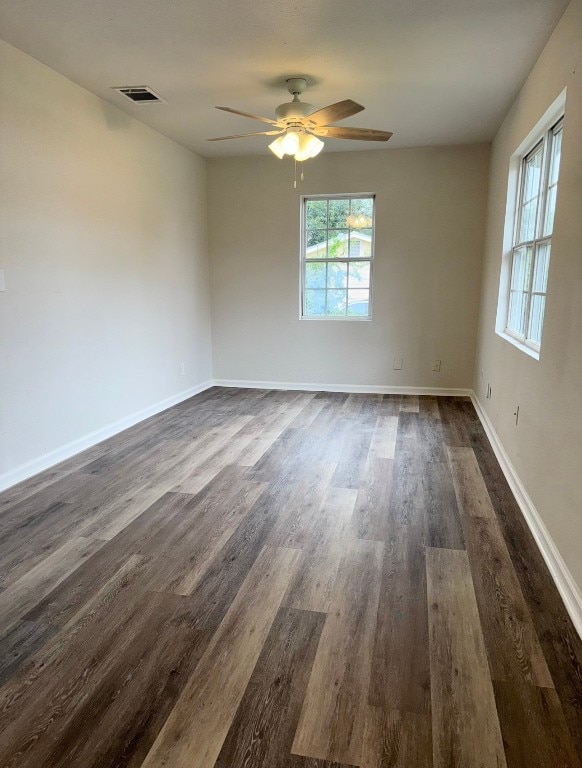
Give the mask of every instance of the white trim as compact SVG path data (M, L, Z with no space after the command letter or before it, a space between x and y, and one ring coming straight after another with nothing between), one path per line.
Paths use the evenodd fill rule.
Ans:
M471 396L472 389L450 388L414 387L404 386L360 385L332 384L268 381L216 379L213 386L256 389L289 390L373 394L427 395L432 396Z
M510 334L506 331L496 331L497 335L537 361L539 361L540 357L540 351L528 346Z
M315 319L332 321L337 320L351 321L356 320L372 321L373 309L373 281L375 246L376 208L376 193L356 193L358 194L300 195L300 263L299 286L299 321ZM349 258L349 254L345 257L333 259L313 259L312 262L331 262L348 264L352 261L369 263L370 269L368 292L368 312L367 316L348 315L346 309L346 315L308 315L304 314L305 282L305 268L308 261L306 254L308 249L306 245L306 209L308 201L317 200L323 200L327 202L329 215L329 201L337 199L367 199L371 199L373 204L372 220L370 241L371 245L370 256L366 258L362 257ZM328 235L328 243L330 229L326 226L326 231ZM327 305L327 282L325 289ZM346 284L346 301L348 288Z
M578 634L582 637L582 594L561 555L547 528L516 471L507 453L488 416L474 392L471 398L477 413L508 483L544 559Z
M214 385L211 379L203 383L158 402L108 425L74 440L13 469L0 475L0 492L36 475L119 433L140 422L196 395L208 389Z

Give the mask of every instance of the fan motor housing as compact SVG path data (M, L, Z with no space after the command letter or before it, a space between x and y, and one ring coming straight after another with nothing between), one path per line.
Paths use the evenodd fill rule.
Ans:
M302 102L297 100L282 104L277 107L275 111L276 118L280 120L295 117L302 118L306 117L315 110L314 105Z

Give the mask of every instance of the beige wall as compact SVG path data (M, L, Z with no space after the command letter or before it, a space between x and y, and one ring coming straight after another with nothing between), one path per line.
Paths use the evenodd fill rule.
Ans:
M582 589L582 194L582 0L573 0L557 27L504 122L493 144L482 301L475 381L475 389L519 476L578 585ZM501 263L509 161L512 154L567 85L567 97L559 188L548 287L548 294L540 360L536 361L495 334L495 323ZM485 400L487 381L492 385L492 399ZM514 412L518 404L520 408L519 426L515 426Z
M472 382L487 190L489 145L465 146L324 154L305 164L306 181L293 188L291 159L282 161L270 156L208 160L209 241L211 258L212 333L214 377L218 379L282 382L310 384L443 387L470 387ZM366 192L377 194L373 321L299 320L299 236L300 194L351 193ZM404 358L403 371L392 370L394 356ZM432 373L434 359L442 359L442 373Z
M209 295L206 238L205 162L7 44L0 44L0 268L5 271L6 291L0 294L0 479L17 468L109 424L188 389L211 378ZM180 362L185 363L185 375L180 375Z

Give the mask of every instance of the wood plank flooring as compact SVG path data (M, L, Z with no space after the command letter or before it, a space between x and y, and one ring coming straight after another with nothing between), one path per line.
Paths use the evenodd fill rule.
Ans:
M271 391L213 388L0 495L0 766L18 768L582 768L582 646L468 399Z

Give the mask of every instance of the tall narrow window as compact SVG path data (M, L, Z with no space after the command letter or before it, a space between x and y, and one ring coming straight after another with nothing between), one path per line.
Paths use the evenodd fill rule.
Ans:
M536 144L522 159L518 195L514 239L511 257L511 271L506 325L505 332L538 353L541 344L554 218L556 205L562 139L563 119L559 119L540 139Z
M306 318L353 319L369 319L371 315L371 287L374 246L374 197L370 195L348 196L328 196L306 197L302 198L302 238L301 255L302 293L302 316Z

